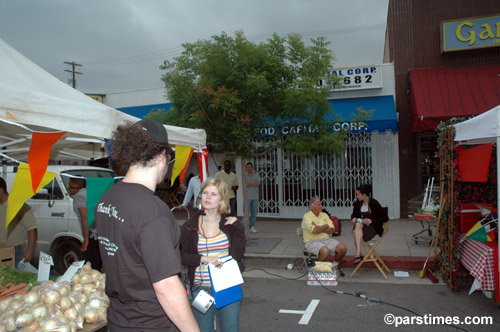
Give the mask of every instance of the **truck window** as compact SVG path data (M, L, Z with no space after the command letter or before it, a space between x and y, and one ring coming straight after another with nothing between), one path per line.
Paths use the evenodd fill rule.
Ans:
M46 200L50 199L55 200L59 200L63 199L63 194L61 189L58 183L55 178L52 181L37 192L33 199L41 199Z

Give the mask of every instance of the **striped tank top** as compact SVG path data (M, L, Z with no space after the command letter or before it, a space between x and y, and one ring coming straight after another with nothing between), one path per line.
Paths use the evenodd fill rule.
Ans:
M229 255L229 240L225 233L221 231L216 236L205 238L198 230L198 253L203 256L224 258ZM194 284L203 286L210 287L210 280L208 268L208 263L200 263L200 265L196 268L194 278Z

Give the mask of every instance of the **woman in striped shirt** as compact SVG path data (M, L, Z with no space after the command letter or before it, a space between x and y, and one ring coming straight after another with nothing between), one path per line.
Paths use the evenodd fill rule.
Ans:
M205 182L200 190L203 214L194 216L184 223L181 230L181 242L180 246L182 263L188 266L188 276L190 281L193 300L202 289L212 295L210 280L208 270L208 262L217 266L222 264L221 259L229 255L238 262L241 271L245 270L242 261L245 250L245 234L243 224L234 217L230 217L229 190L225 182L218 179L212 179ZM214 331L214 315L217 314L220 326L222 332L229 332L238 331L239 323L239 301L217 310L214 305L204 314L193 308L193 312L201 331Z

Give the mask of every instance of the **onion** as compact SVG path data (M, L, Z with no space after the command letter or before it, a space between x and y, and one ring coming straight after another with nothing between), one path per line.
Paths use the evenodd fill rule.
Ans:
M45 287L54 287L52 286L56 283L55 282L51 280L46 280L48 281L43 282L42 286Z
M24 302L27 304L34 304L38 302L39 302L39 296L37 292L35 291L31 291L27 293L24 298Z
M7 331L15 331L16 329L15 320L13 315L10 315L6 317L2 320L2 324L5 325Z
M26 308L27 309L20 310L22 311L16 313L14 318L16 327L24 327L30 324L33 320L33 316L30 310Z
M82 304L78 302L73 305L73 306L77 311L77 312L81 313L82 312L84 308L84 304Z
M80 279L80 275L77 273L75 273L71 280L73 284L79 283Z
M77 284L73 284L72 289L73 292L77 292L82 291L83 287L83 285L79 283L75 283Z
M74 322L79 327L77 328L83 329L84 325L84 319L83 315L79 313L76 318Z
M1 301L0 302L0 312L2 312L9 307L10 304L13 299L14 298L9 297Z
M70 331L73 332L77 332L78 328L77 324L73 321L70 321L69 325L70 327Z
M82 304L83 305L85 305L88 301L88 299L87 295L83 294L79 294L78 297L78 302Z
M73 304L77 303L78 301L77 297L75 295L71 294L69 295L68 296L68 297L71 301Z
M106 321L107 319L107 308L105 307L99 307L101 308L97 308L98 314L98 320L101 321Z
M56 327L58 327L60 324L57 319L53 318L49 318L42 322L41 326L41 330L44 332L50 332L54 331Z
M90 274L86 273L81 273L80 276L80 283L83 284L88 284L92 282L92 278L91 278Z
M39 320L34 320L26 327L26 331L29 332L36 332L40 330L40 325L38 321Z
M11 308L15 310L19 308L24 304L22 300L17 299L13 299L10 303L10 308Z
M84 312L83 318L84 317L86 323L95 323L98 319L98 313L97 309L93 308L87 308Z
M62 311L57 311L55 315L55 319L56 317L60 322L61 323L67 325L69 322L69 320L67 319Z
M59 283L55 289L63 296L66 296L70 294L71 290L71 286L69 282L66 281L64 282Z
M62 296L60 301L58 303L61 311L63 311L63 312L70 308L73 304L71 300L66 296Z
M99 271L95 270L91 270L89 274L90 274L92 281L95 282L99 281L102 277L102 275Z
M87 295L89 295L95 292L95 284L85 284L87 285L83 285L82 292Z
M88 306L92 308L98 308L104 306L104 302L99 298L91 298L89 301Z
M89 273L92 269L90 264L84 264L81 269L80 272L83 273L81 272L85 273Z
M43 303L36 303L31 307L32 314L34 318L39 320L44 318L48 316L48 310L47 306Z
M61 298L61 295L57 290L53 289L52 290L48 290L43 298L44 302L50 304L55 304L59 302Z
M79 314L77 310L73 307L72 307L64 311L64 316L70 321L75 321L77 317Z

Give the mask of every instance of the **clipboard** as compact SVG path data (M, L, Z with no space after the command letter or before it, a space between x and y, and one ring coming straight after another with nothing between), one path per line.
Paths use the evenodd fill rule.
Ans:
M213 288L212 278L210 274L210 279L212 287L212 293L215 301L215 305L218 310L228 305L241 300L242 296L241 284L218 291L220 292L215 292Z
M243 282L240 271L236 262L230 255L224 259L224 264L222 270L210 264L208 269L209 273L213 297L214 297L216 308L219 309L242 299L241 283ZM217 287L214 287L214 278L219 280ZM221 280L225 285L221 285ZM219 288L219 292L215 290ZM227 287L228 283L230 287Z

